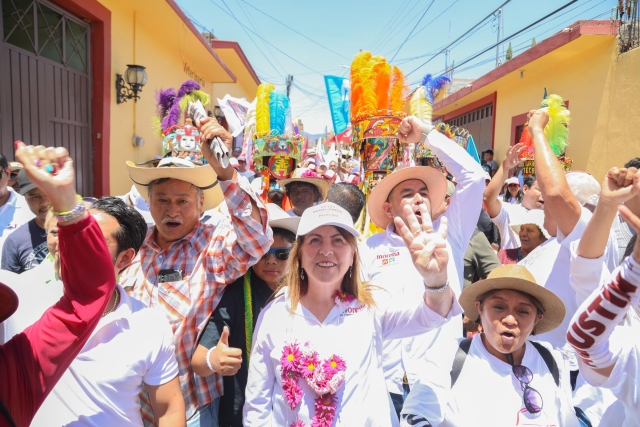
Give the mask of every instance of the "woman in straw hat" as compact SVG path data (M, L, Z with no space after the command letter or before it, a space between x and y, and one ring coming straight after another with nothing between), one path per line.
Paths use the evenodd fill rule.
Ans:
M397 226L424 281L425 291L401 298L395 296L391 302L389 293L374 291L360 281L357 233L348 212L331 202L308 208L302 216L298 229L297 238L290 255L290 269L272 301L262 312L258 320L250 362L244 417L244 426L398 426L398 419L390 404L381 364L382 339L414 336L439 327L461 311L447 280L446 220L436 233L430 221L419 222L411 209L407 207L408 225L397 217ZM424 202L420 207L423 218L428 216Z
M525 211L527 210L514 211L511 219L510 228L519 235L520 244L519 248L503 249L498 253L499 260L502 265L511 264L516 264L521 261L535 249L549 239L550 235L544 227L544 211L539 209Z
M429 361L422 371L426 373L414 386L405 403L402 415L402 426L446 426L450 427L485 426L565 426L576 427L580 425L571 401L571 390L568 370L561 354L549 345L527 340L532 335L552 330L560 325L565 315L565 305L554 293L537 284L529 271L520 265L506 265L497 268L483 281L476 282L465 289L460 296L460 303L467 317L477 320L483 326L483 333L468 339L452 341L448 350L444 351L440 361Z

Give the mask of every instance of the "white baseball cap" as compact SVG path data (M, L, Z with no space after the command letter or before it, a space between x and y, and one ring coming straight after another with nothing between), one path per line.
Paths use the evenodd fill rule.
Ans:
M519 179L518 178L514 176L515 177L511 177L506 180L505 183L507 185L515 184L520 185Z
M330 202L326 202L306 209L301 217L297 232L297 236L303 236L320 227L326 225L332 225L344 229L356 237L360 237L360 233L354 228L352 216L344 209L336 204Z

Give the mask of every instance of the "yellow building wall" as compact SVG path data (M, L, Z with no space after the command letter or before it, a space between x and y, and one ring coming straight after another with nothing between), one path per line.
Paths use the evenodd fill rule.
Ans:
M573 170L583 170L595 175L594 162L590 161L593 148L602 144L596 142L596 130L600 114L600 107L604 100L605 86L610 85L609 80L612 57L616 51L615 42L610 39L563 61L555 62L547 68L534 73L528 73L525 66L524 76L515 83L501 87L497 91L494 151L499 162L503 158L510 144L512 117L528 112L541 102L546 87L548 94L557 94L568 100L571 118L569 144L565 153L573 159ZM630 119L633 110L619 111ZM585 37L599 37L597 36L581 36Z
M616 166L621 167L632 158L640 157L640 140L638 136L637 126L640 121L640 48L635 49L619 56L616 49L611 56L611 65L605 78L604 91L599 107L595 109L595 128L591 150L587 154L587 170L600 180L606 173L610 167Z
M182 83L191 77L184 72L185 61L197 75L205 80L204 91L213 96L210 108L217 104L215 97L222 97L228 93L235 97L249 97L241 86L235 83L213 84L211 80L217 77L204 65L213 58L202 58L203 47L190 44L198 41L191 31L176 14L175 21L163 24L147 22L140 12L135 13L126 0L99 0L112 14L111 32L112 38L111 93L110 184L110 194L115 195L125 194L130 190L132 183L128 175L125 163L128 159L139 164L162 154L161 139L153 132L152 119L156 112L155 91L172 87L177 90ZM116 73L124 75L128 64L145 65L149 80L140 93L140 100L135 104L132 99L120 104L116 104L115 79ZM169 48L162 42L169 36L177 38L179 49ZM133 146L132 139L134 134L144 138L144 146L138 149Z

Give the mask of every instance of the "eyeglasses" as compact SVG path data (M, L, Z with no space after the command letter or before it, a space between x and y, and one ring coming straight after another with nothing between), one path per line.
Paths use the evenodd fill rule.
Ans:
M261 257L265 260L269 255L273 253L276 259L282 261L288 260L291 249L289 248L272 248Z
M533 378L533 375L530 369L522 365L517 365L512 367L513 373L520 383L523 391L523 402L528 412L534 414L538 413L542 410L543 404L542 398L539 392L533 388L529 386Z
M17 179L18 175L18 172L11 172L10 175L10 179ZM4 173L4 170L3 171Z

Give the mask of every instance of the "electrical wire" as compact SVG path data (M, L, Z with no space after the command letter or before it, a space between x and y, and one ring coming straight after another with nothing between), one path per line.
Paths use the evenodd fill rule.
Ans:
M434 4L435 0L432 0L423 13L403 42L398 48L396 52L390 60L389 62L393 61L404 45L406 43L413 32L417 27L431 7Z

